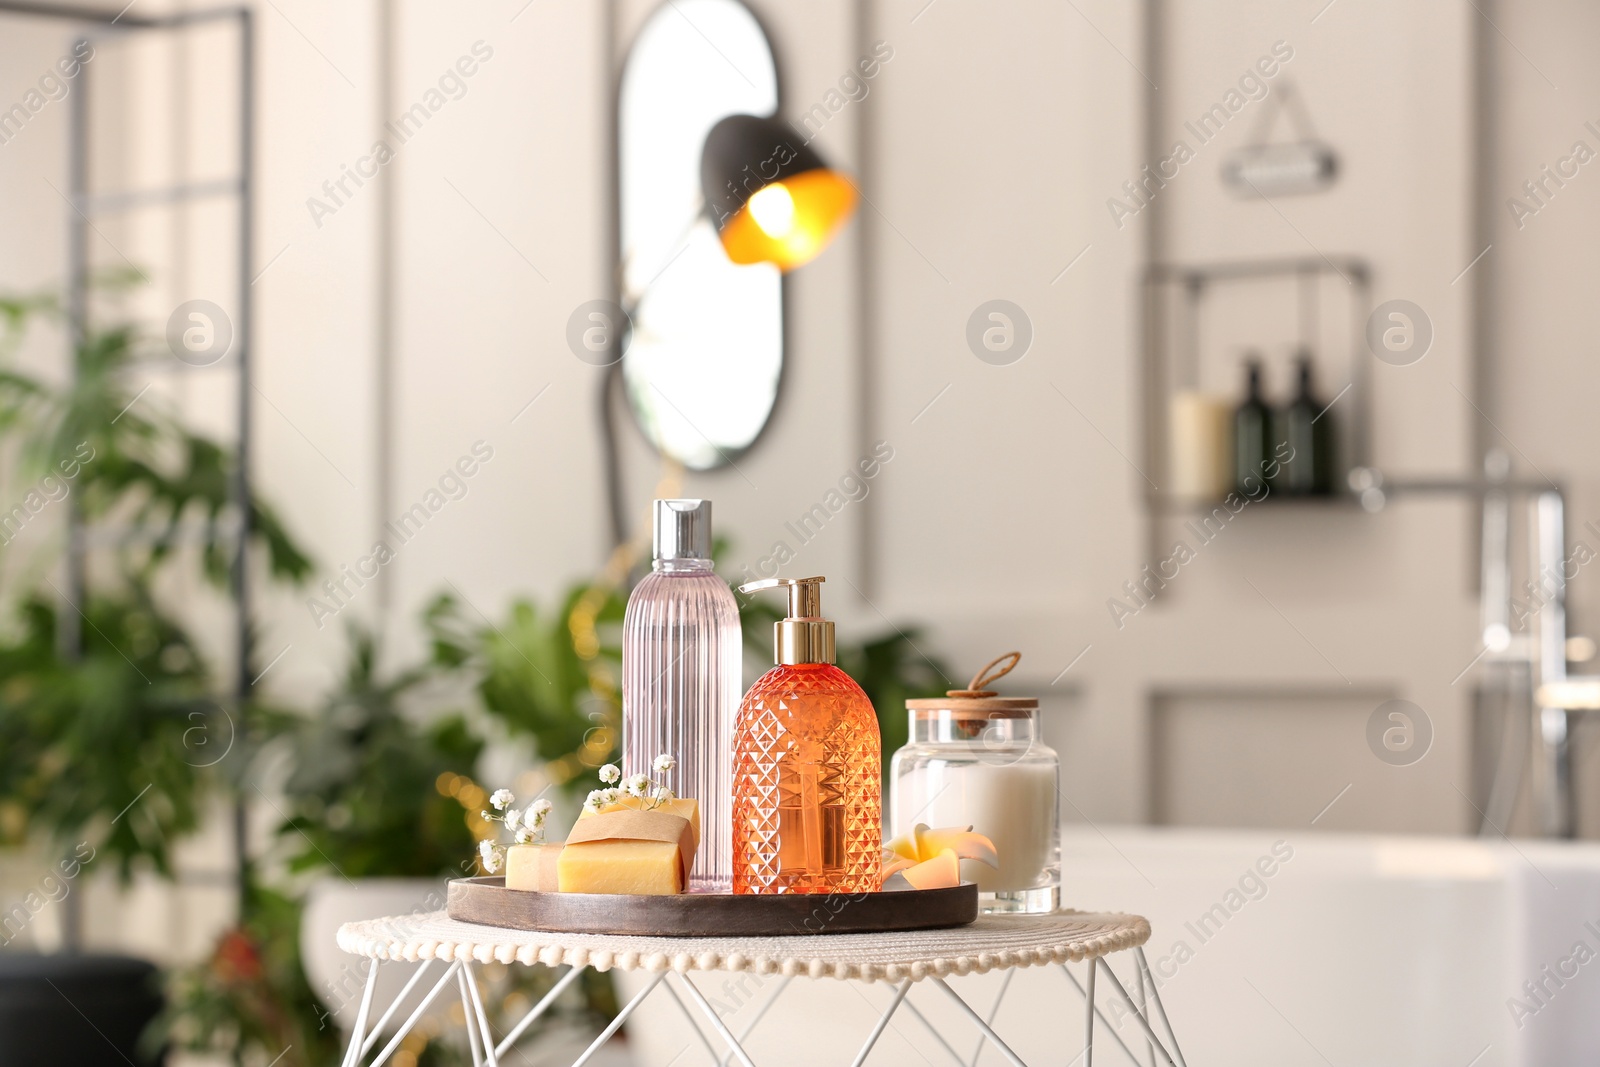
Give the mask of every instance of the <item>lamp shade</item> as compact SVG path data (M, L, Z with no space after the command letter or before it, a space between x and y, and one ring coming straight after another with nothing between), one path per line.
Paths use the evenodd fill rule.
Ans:
M854 210L858 193L847 177L828 167L819 154L777 119L734 114L719 121L708 133L702 154L701 177L704 203L729 259L738 264L773 263L785 272L810 261L825 247Z

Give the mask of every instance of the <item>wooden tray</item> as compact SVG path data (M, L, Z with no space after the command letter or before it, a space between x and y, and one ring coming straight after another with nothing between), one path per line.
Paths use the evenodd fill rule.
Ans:
M689 894L648 896L533 892L505 889L503 876L456 879L449 882L446 911L450 919L505 928L556 932L684 937L809 935L895 931L959 926L974 922L978 911L978 889L973 882L950 888L850 895L749 895Z

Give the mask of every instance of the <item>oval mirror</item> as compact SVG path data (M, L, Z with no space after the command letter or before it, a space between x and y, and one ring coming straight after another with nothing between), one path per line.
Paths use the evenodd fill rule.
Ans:
M633 320L632 337L621 365L631 411L646 437L664 454L697 471L731 464L762 432L776 403L783 360L783 301L781 273L773 264L735 265L728 258L701 208L700 159L707 132L730 114L773 115L778 109L777 75L769 40L749 10L735 0L668 0L649 17L632 46L624 68L619 97L619 224L623 301Z

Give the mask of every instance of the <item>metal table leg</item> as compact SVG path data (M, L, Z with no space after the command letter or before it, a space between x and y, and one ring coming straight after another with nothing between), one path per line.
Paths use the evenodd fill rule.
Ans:
M1117 1029L1104 1014L1103 1010L1096 1005L1094 1011L1101 1023L1136 1067L1139 1067L1139 1059L1124 1041ZM1084 987L1064 962L1061 966L1063 971L1078 993L1088 999Z
M1028 1067L1025 1063L1011 1050L982 1017L967 1004L942 978L933 977L929 980L945 991L963 1013L968 1016L981 1032L1014 1067Z
M463 979L470 994L471 1005L464 1005L469 1034L475 1024L480 1030L484 1058L488 1067L498 1067L498 1058L492 1031L483 1004L481 995L470 962L463 961L462 973Z
M1103 969L1106 976L1122 999L1133 1013L1147 1037L1153 1043L1169 1067L1180 1067L1128 993L1109 965L1101 958L1094 959L1095 969ZM1159 993L1154 996L1159 1000Z
M1146 993L1146 973L1144 969L1135 967L1135 986L1138 997L1138 1004L1140 1008L1148 1013L1150 1009ZM1154 1049L1147 1040L1147 1051L1150 1067L1156 1067Z
M967 1063L916 1006L908 995L904 1002L904 1006L942 1046L958 1067L967 1067ZM980 1035L978 1043L978 1052L974 1054L973 1060L974 1064L983 1047L983 1039Z
M616 1033L642 1001L665 980L667 972L660 972L654 976L644 988L631 999L577 1060L573 1063L572 1067L583 1067L609 1038Z
M362 1045L364 1031L375 989L379 960L373 958L370 963L366 982L356 1019L351 1042L344 1061L345 1067L352 1067Z
M1175 1032L1171 1024L1159 995L1154 978L1141 945L1134 949L1137 962L1143 973L1149 980L1151 992L1151 999L1162 1022L1178 1061L1179 1067L1186 1067L1185 1061L1177 1042Z
M1015 969L1008 969L1003 976L1001 988L988 1014L986 1021L992 1027L1012 979L1016 973ZM984 1039L980 1036L971 1058L969 1067L976 1067L984 1044Z
M1085 1067L1092 1067L1093 1037L1093 1030L1095 1018L1095 995L1096 975L1100 960L1096 957L1091 958L1087 980L1086 1005L1085 1015L1086 1023L1086 1040L1084 1056L1085 1062Z
M736 1038L702 994L693 984L685 979L683 983L700 1009L743 1067L754 1067L753 1063Z
M513 1044L554 1002L559 995L578 978L586 967L570 967L568 971L555 985L507 1034L495 1048L496 1057L502 1056Z
M905 999L912 982L908 977L898 986L892 1000L870 1032L865 1043L852 1062L851 1067L861 1067L892 1018L894 1013Z
M355 1058L356 1063L370 1051L393 1016L430 968L434 961L430 959L422 962L390 1006L372 1027ZM374 960L374 966L379 961Z
M574 967L497 1043L477 979L469 960L453 961L369 1066L382 1067L449 982L455 978L462 1001L473 1062L477 1067L494 1067L529 1028L582 973L583 967ZM1085 1048L1077 1059L1091 1067L1096 1016L1137 1067L1140 1063L1095 1001L1097 977L1102 967L1115 992L1134 1014L1152 1050L1159 1050L1166 1067L1186 1067L1148 962L1140 948L1133 951L1138 981L1150 991L1137 1004L1104 958L1091 958L1086 988L1064 964L1062 970L1085 1000ZM718 1067L733 1059L743 1067L756 1067L741 1044L788 985L787 977L775 987L737 1037L694 983L684 974L675 979L729 1050L720 1057L669 978L670 971L653 975L571 1065L584 1067L652 992L664 984ZM342 1067L362 1067L362 1062L396 1012L419 983L433 961L425 961L410 978L396 998L368 1030L380 959L370 963L362 1000ZM862 1067L901 1006L905 1005L940 1043L959 1067L965 1067L963 1058L908 998L911 980L906 978L896 986L891 1001L879 1016L851 1065ZM987 1019L971 1007L943 978L929 978L979 1030L981 1040L990 1043L1012 1067L1028 1066L996 1033L991 1023L1009 985L1010 973ZM1164 1042L1150 1019L1158 1017L1167 1036Z
M792 980L792 976L784 976L751 1018L738 1038L741 1043L748 1038L764 1015ZM725 1067L733 1056L731 1051L717 1060L717 1067Z
M398 1048L400 1044L413 1028L433 1001L444 988L448 982L458 974L461 967L461 960L453 961L430 991L372 1063L369 1067L381 1067ZM361 1053L352 1059L352 1067L359 1067L361 1057L365 1052L364 1047Z
M669 981L662 987L672 998L690 1026L693 1033L705 1049L710 1059L714 1062L718 1060L718 1053L704 1033L698 1021L689 1011L687 1006L674 988L673 983ZM680 975L679 980L689 985L688 977Z
M468 981L465 960L457 975L465 1025L467 1031L473 1067L485 1067L480 1041L480 1034L473 1018L473 1009L468 993Z

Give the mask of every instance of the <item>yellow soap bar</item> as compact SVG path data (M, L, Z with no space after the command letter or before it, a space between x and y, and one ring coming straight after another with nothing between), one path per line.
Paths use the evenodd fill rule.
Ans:
M556 862L565 845L559 844L524 844L511 846L506 850L505 873L505 884L508 889L547 892L556 892L559 888Z
M616 840L572 844L563 849L557 861L559 891L565 893L668 895L683 892L678 845L654 841Z
M684 891L684 862L678 842L622 839L569 842L557 860L558 884L560 892L653 895L677 894ZM700 839L700 816L697 800L688 799L654 802L640 798L624 797L593 812L584 811L579 820L625 811L650 811L678 817L688 822L696 849Z
M587 811L580 813L580 818L588 817L593 814L603 814L620 810L652 810L682 817L688 820L693 828L697 847L701 837L700 814L697 801L691 798L679 798L668 801L656 802L641 798L624 797L612 803L604 806L592 813Z

